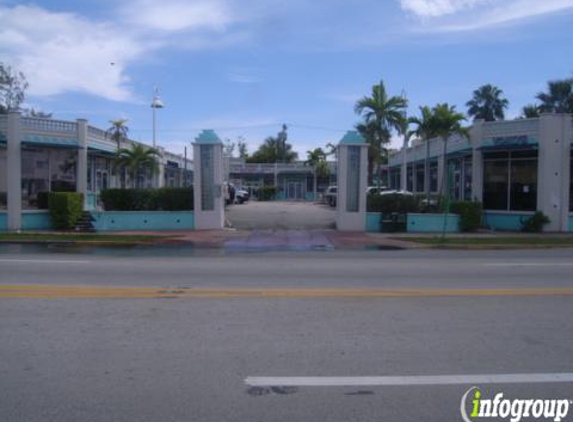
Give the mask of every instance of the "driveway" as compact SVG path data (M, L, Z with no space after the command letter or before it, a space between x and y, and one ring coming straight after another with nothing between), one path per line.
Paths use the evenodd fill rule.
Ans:
M226 208L226 217L228 221L233 228L244 230L310 230L314 229L321 230L335 228L335 209L325 205L305 202L291 202L283 201L265 202L249 201L248 203L240 205L233 205Z

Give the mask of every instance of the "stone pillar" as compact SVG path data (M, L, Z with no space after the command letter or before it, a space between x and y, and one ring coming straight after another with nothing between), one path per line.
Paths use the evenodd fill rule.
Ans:
M213 130L204 130L196 139L193 145L194 156L194 206L195 228L199 230L206 229L222 229L224 225L223 169L223 144Z
M22 188L21 175L21 138L22 134L21 127L21 114L15 110L8 113L7 148L7 169L7 227L8 231L18 231L21 227Z
M550 222L543 230L550 231L558 231L567 232L569 228L569 194L570 166L570 155L572 132L572 114L542 114L540 118L539 141L537 199L537 210L542 212L549 217Z
M478 118L474 123L470 131L470 142L472 146L472 201L483 202L483 152L478 148L482 145L483 131L483 126L484 120Z
M407 156L407 152L408 148L405 140L404 143L401 153L402 163L401 161L400 183L400 190L405 191L407 191L407 171L408 165Z
M161 188L165 186L165 167L166 161L164 157L165 157L165 149L161 147L157 147L157 149L160 153L161 155L158 160L158 172L156 176L157 178L157 182L155 185L156 187Z
M77 119L78 152L76 170L76 192L83 194L84 198L84 210L86 205L87 195L88 152L87 131L88 122L84 119Z
M360 134L355 131L348 131L338 145L338 151L337 216L336 224L338 230L345 231L364 231L366 227L366 197L368 165L367 159L368 149L368 145Z

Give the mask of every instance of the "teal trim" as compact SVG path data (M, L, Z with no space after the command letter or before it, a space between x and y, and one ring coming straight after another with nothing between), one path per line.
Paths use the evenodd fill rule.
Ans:
M36 211L22 211L21 216L21 230L49 230L53 228L51 218L49 212L44 210L40 210Z
M443 231L444 227L444 214L418 213L407 213L407 231L410 232L439 233ZM452 233L459 232L459 215L455 214L447 214L445 232Z
M78 143L77 139L67 138L63 138L51 136L47 136L30 134L25 134L22 139L22 143L28 144L39 145L44 145L65 147L72 148L78 148Z
M484 211L483 216L483 225L493 229L505 231L522 231L522 221L533 216L534 212L513 212L513 213L489 211Z
M570 215L569 218L569 231L572 232L573 232L573 215Z
M216 134L213 130L204 130L195 138L195 142L198 144L222 144L221 140Z
M380 232L381 227L380 226L381 213L367 213L366 215L366 219L365 230L368 232Z
M7 212L3 211L1 211L0 214L0 232L2 231L6 231L7 229Z
M133 230L146 231L177 230L194 230L194 215L193 211L95 211L90 213L94 219L92 223L94 227L97 231L135 231Z
M347 131L339 143L342 145L365 145L366 143L365 139L362 136L359 132L355 131Z
M84 204L84 209L87 211L93 211L96 209L97 203L97 194L93 192L89 192L85 195Z
M306 192L305 196L305 200L309 202L311 202L315 200L315 197L314 192Z

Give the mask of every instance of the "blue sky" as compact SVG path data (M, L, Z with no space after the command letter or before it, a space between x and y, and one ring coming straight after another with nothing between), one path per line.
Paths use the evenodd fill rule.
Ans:
M392 95L405 91L410 102L409 113L415 114L421 105L449 102L463 111L473 89L488 82L500 86L511 103L506 117L516 117L523 105L533 102L535 94L545 88L546 80L573 76L573 0L356 0L350 1L284 0L108 0L73 2L56 0L26 1L0 0L0 60L26 73L30 85L27 104L53 113L56 119L88 118L92 124L106 129L111 118L128 118L133 139L151 141L151 101L153 86L158 85L166 107L158 112L158 144L180 153L202 128L215 129L221 138L246 137L251 153L266 136L277 134L283 122L289 125L289 139L302 157L307 149L338 141L359 119L352 109L357 99L369 93L372 85L382 79Z

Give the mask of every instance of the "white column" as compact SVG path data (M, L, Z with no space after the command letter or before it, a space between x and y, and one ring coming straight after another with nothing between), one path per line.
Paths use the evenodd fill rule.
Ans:
M78 153L76 171L76 192L83 194L85 203L87 196L87 179L88 165L87 161L88 159L87 128L88 122L84 119L77 119L77 123Z
M166 161L164 157L165 157L165 149L161 147L157 147L158 152L159 151L161 155L158 159L158 172L156 176L157 178L157 182L155 185L156 187L161 188L165 186L165 167Z
M400 180L400 190L405 191L407 190L407 165L408 167L407 158L407 151L408 149L406 140L404 140L404 143L401 154L402 161L401 165Z
M337 229L343 231L364 231L366 227L366 193L368 178L368 146L360 135L355 131L349 131L343 138L338 147L338 172L337 195L337 219L336 221ZM359 163L358 186L358 192L352 192L356 187L350 185L348 176L349 168L350 148L359 147ZM349 209L348 199L349 195L358 195L358 209Z
M473 147L472 150L472 200L479 202L483 202L483 155L482 151L478 149L481 145L483 136L483 126L484 120L479 119L474 122L470 132L470 142Z
M223 144L213 131L204 131L196 138L196 142L193 144L194 158L194 206L195 228L199 230L210 229L222 229L224 225L223 169ZM211 149L213 154L213 161L208 169L212 172L213 185L207 186L203 182L203 167L210 164L203 162L201 154L203 148ZM203 190L204 188L213 193L214 199L211 208L207 202L203 203Z
M22 200L21 189L21 123L21 116L19 112L11 111L8 115L7 146L7 230L14 231L20 230L21 226L21 204Z
M569 221L569 196L570 154L572 131L571 114L542 114L540 120L539 141L537 203L537 209L549 217L550 223L544 227L544 231L568 231Z

